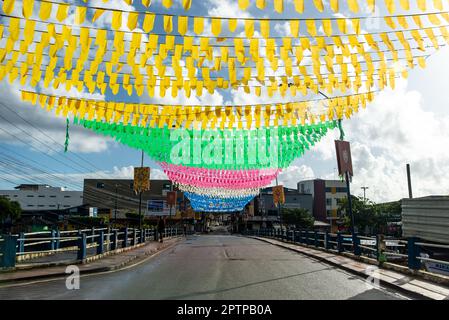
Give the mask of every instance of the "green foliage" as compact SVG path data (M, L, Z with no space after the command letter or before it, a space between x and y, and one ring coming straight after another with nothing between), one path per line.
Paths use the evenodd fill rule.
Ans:
M288 225L293 225L297 228L309 228L313 227L314 223L314 219L312 215L310 214L308 210L304 209L291 209L283 208L281 214L283 223L287 224Z
M363 201L363 198L352 196L352 209L354 217L354 222L358 232L363 234L367 233L369 234L386 233L388 222L397 220L401 213L401 209L400 202L397 202L385 204L376 204L369 200ZM339 214L343 217L344 225L349 228L350 226L349 208L347 199L342 199L339 210Z
M0 220L4 220L8 218L9 218L13 220L18 219L21 215L22 210L19 203L15 201L11 201L8 199L4 197L0 197Z

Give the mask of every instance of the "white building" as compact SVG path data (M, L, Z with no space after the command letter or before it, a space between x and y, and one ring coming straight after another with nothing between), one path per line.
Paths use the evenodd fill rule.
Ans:
M23 211L34 211L57 210L69 209L69 208L81 206L83 202L83 191L66 191L62 188L58 187L52 187L48 185L26 184L22 184L14 188L17 190L0 190L0 197L5 197L12 201L18 201Z
M335 180L326 180L317 179L298 182L298 191L301 193L305 193L312 194L313 198L313 214L316 220L328 223L332 225L332 229L335 230L335 225L334 221L338 219L337 212L340 206L341 201L347 198L347 187L345 181Z

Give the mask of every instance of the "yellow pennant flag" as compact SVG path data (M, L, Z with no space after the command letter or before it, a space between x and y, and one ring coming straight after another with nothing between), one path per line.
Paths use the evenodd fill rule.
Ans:
M237 19L229 19L228 22L228 27L230 32L235 32L236 28L237 30L237 26L238 22Z
M42 2L40 4L39 18L42 20L46 20L50 17L52 9L52 3Z
M24 17L26 18L30 18L33 12L34 0L23 0L23 5L22 12Z
M392 30L396 29L396 26L392 18L393 17L386 16L385 19L386 24L392 29L394 29Z
M56 17L59 22L61 22L67 18L69 6L68 4L60 4L59 3L57 12Z
M407 20L405 16L398 16L397 18L398 22L404 29L408 29L408 25Z
M324 6L322 0L313 0L315 7L319 12L323 12L324 10Z
M266 4L265 0L256 0L256 6L257 8L262 10L265 9L266 5Z
M155 16L155 14L153 13L146 13L145 16L143 24L143 30L148 33L152 31L154 26Z
M360 25L360 19L356 18L358 19L351 19L352 25L353 25L353 29L355 34L359 35L361 30Z
M252 38L254 34L254 20L245 20L245 34L247 38Z
M2 8L5 14L11 14L14 8L15 0L4 0Z
M261 20L260 23L260 30L262 37L267 38L271 37L270 36L270 21L268 20Z
M178 33L182 35L183 36L187 33L188 25L188 17L186 16L178 16Z
M112 20L111 24L113 29L115 30L119 30L121 28L122 22L122 11L113 11L112 14Z
M370 12L374 12L376 7L375 6L375 1L377 0L366 0L368 8Z
M426 2L428 0L417 0L417 4L418 8L422 11L426 11L427 7Z
M182 4L185 11L186 9L186 11L190 10L192 2L192 0L183 0Z
M342 34L346 34L347 32L347 27L346 29L347 23L346 19L342 18L339 19L337 19L337 24L339 29Z
M283 3L284 0L274 0L274 10L279 13L282 13L284 8L283 9L284 4Z
M409 0L400 0L400 5L402 9L408 11L410 8Z
M421 56L422 57L418 57L418 64L422 69L426 68L426 62L425 57Z
M302 14L304 11L304 0L294 0L294 3L295 9L298 13Z
M211 21L211 28L212 34L216 36L217 38L220 35L221 31L222 23L220 18L212 18Z
M194 17L194 30L195 34L199 35L203 33L204 27L204 18L202 17Z
M238 5L241 10L245 10L249 7L250 1L248 0L238 0Z
M324 33L329 37L332 35L332 25L331 20L327 19L326 19L322 21L323 29Z
M306 25L307 31L312 37L316 37L317 33L316 27L315 20L306 20Z
M103 9L96 9L92 18L92 21L93 23L101 17L101 15L106 11ZM41 5L43 4L42 2Z
M395 0L385 0L385 5L387 9L390 14L394 14L396 9L395 6Z
M142 4L147 7L149 7L151 4L151 0L142 0Z
M299 33L300 24L299 20L290 20L290 28L292 37L298 37Z
M358 13L359 11L358 0L348 0L348 6L350 10L354 13Z
M420 16L418 15L414 15L413 18L414 21L417 26L421 29L423 29L423 24Z
M441 11L443 10L443 5L442 0L433 0L434 7L438 10Z
M339 11L339 0L330 0L330 4L331 8L332 11L337 12Z
M136 28L138 20L138 16L139 16L138 12L129 12L128 17L127 25L128 29L132 31Z
M164 18L164 31L167 33L171 33L173 30L173 16L169 16L165 15Z
M166 8L170 8L172 5L173 4L173 0L162 0L162 5Z
M87 7L77 6L75 12L75 24L80 25L84 23L86 15L87 9ZM42 1L41 6L43 3Z

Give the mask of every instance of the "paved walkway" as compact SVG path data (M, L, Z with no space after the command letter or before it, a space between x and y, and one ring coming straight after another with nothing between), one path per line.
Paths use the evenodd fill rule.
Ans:
M162 243L152 241L141 247L120 253L109 255L92 262L78 265L81 274L95 273L109 271L119 269L131 263L137 263L142 260L144 260L162 250L172 246L185 238L179 237L181 238L175 238L167 239ZM29 281L47 278L66 276L66 265L62 266L35 268L27 270L18 270L10 272L0 272L0 284L22 281Z
M423 298L438 300L445 300L449 299L449 288L439 285L397 272L380 268L376 270L374 265L356 261L350 258L328 252L317 250L312 248L263 237L251 237L259 240L267 242L271 244L286 248L341 268L355 274L377 280L382 284L403 292Z

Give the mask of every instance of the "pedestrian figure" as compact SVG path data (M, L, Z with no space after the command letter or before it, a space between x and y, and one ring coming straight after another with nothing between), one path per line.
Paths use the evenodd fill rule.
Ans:
M188 224L184 223L183 228L184 232L184 236L187 236L187 225Z
M163 234L165 230L165 223L161 216L160 215L157 227L159 235L159 242L163 243Z

